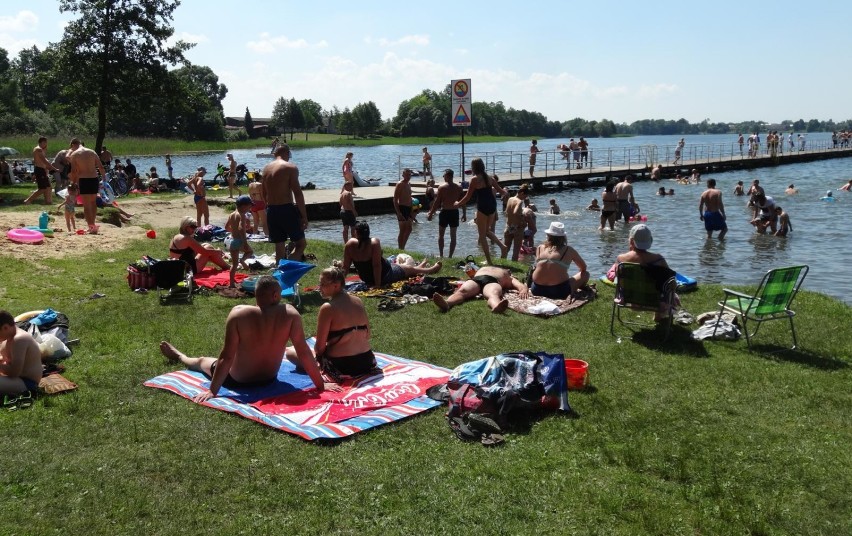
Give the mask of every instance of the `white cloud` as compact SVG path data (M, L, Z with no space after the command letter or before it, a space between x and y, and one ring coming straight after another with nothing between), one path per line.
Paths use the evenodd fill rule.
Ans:
M169 41L175 42L179 40L190 43L204 43L209 42L209 38L203 34L194 34L187 32L176 32Z
M329 44L324 40L312 44L302 38L292 40L285 36L272 37L266 32L260 34L260 39L256 41L250 41L246 43L246 48L258 53L267 54L273 53L280 50L291 49L324 48Z
M669 84L659 83L654 85L641 85L637 94L641 98L653 98L677 92L680 88L675 84Z
M31 11L23 10L12 16L0 16L0 28L7 32L17 33L32 32L38 27L39 19L37 15Z
M426 46L430 45L430 40L429 35L415 34L413 35L409 35L396 39L381 38L375 39L369 35L363 39L366 44L375 44L381 47L394 47L407 45Z

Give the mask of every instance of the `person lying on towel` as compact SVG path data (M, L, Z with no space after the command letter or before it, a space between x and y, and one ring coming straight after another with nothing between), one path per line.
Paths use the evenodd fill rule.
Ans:
M269 384L276 379L283 357L299 363L311 378L318 391L341 391L341 387L335 383L324 382L317 363L305 339L301 317L297 310L291 305L281 303L281 286L272 276L265 275L259 278L255 290L256 306L238 305L231 310L226 320L224 345L218 359L210 357L188 357L166 341L160 342L160 350L169 360L182 362L188 369L202 373L211 378L209 390L199 393L193 400L198 404L217 396L222 385L232 390ZM293 346L287 346L287 341L292 341Z
M19 395L29 391L35 394L38 390L38 386L41 379L43 370L41 358L41 351L35 339L27 332L17 327L13 317L10 313L4 310L0 310L0 395Z
M529 291L526 285L511 275L509 270L493 266L485 266L478 269L473 277L462 284L448 299L437 293L433 294L432 300L442 312L447 312L453 307L474 298L481 293L486 299L493 313L502 313L508 306L508 301L504 296L504 290L516 290L519 296L524 299L529 296Z

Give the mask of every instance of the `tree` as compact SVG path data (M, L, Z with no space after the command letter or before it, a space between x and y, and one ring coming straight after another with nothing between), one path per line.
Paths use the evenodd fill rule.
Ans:
M303 99L298 102L298 105L302 112L304 118L305 140L308 141L308 130L321 126L323 117L323 110L320 104L310 99Z
M224 84L220 84L218 77L209 67L194 65L187 65L173 71L173 74L187 83L192 87L200 91L203 96L207 99L210 108L216 109L222 112L223 110L222 102L228 93L228 89Z
M10 63L8 59L8 52L4 49L0 47L0 113L7 112L17 115L20 111L20 104L16 85L14 81L10 79Z
M292 97L287 106L287 117L286 119L290 129L290 139L293 140L294 130L305 128L305 118L300 107L295 99Z
M352 117L352 126L357 136L365 136L375 133L380 127L382 123L381 118L381 114L373 100L366 103L360 103L354 107L351 113Z
M79 14L79 18L67 23L60 46L65 73L73 73L73 89L81 103L97 107L98 123L95 150L100 152L106 132L108 116L121 101L135 94L139 81L136 77L141 73L145 78L145 83L160 88L169 79L164 64L176 65L184 62L184 53L194 45L179 41L170 47L167 43L174 31L170 24L175 10L180 4L180 0L59 0L60 13L70 12Z
M248 107L247 106L244 118L244 127L249 138L254 138L254 125L253 120Z
M271 126L275 128L277 131L286 132L287 124L287 112L289 103L288 100L283 97L279 97L276 101L272 111L271 120Z

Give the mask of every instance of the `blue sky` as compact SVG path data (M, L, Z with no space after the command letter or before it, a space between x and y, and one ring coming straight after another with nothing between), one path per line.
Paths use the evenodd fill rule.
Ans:
M175 13L175 36L198 44L187 54L191 62L211 67L229 90L224 106L226 115L242 115L247 105L255 117L268 116L277 97L313 98L325 108L337 105L340 109L373 100L387 119L395 115L398 104L425 89L441 90L453 78L472 78L472 100L501 101L507 106L541 112L551 120L563 121L576 117L624 122L652 118L720 121L820 119L852 119L852 63L848 38L852 2L722 1L701 3L612 1L533 3L469 0L464 2L338 1L184 0ZM22 48L59 41L70 14L59 14L56 0L4 0L0 24L0 45L14 58Z

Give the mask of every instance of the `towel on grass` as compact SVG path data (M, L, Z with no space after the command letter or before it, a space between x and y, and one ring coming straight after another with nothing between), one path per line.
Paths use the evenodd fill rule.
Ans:
M239 393L222 387L218 396L202 404L208 407L233 413L309 440L322 439L339 439L362 431L405 418L438 406L440 402L428 398L425 393L429 387L447 382L450 370L430 364L375 352L381 373L344 382L344 392L317 392L307 374L295 372L295 367L284 358L276 381L264 386L241 389ZM145 386L167 390L191 400L196 394L209 387L209 379L202 374L185 370L181 370L156 377L144 383ZM313 347L314 341L311 337L307 342Z
M520 298L516 292L509 292L505 294L509 302L509 308L516 312L546 318L558 315L580 307L597 297L597 292L595 286L585 286L575 293L574 299L556 300L531 295L525 299Z
M210 268L206 268L195 274L194 279L196 285L213 289L218 285L229 287L230 281L230 272L226 270ZM237 272L235 275L235 281L239 283L249 276L244 273Z

